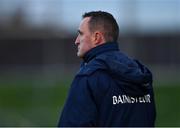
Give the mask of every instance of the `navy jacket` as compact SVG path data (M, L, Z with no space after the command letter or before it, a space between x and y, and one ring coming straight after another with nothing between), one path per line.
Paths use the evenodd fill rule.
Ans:
M69 94L60 118L58 126L154 126L156 116L154 99L152 83L152 75L150 71L144 66L139 62L128 57L119 51L117 42L110 42L96 47L92 49L85 55L84 60L79 71L76 75L73 81L70 89Z

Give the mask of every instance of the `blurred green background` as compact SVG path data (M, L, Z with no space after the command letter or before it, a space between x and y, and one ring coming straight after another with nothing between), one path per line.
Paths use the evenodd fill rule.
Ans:
M115 17L120 27L120 32L118 41L120 50L124 52L131 57L139 60L150 68L153 73L154 81L154 88L157 111L157 115L156 126L180 126L180 82L179 78L180 74L180 0L0 0L0 126L56 126L72 80L78 69L81 61L76 55L77 50L74 44L77 34L77 30L83 13L96 10L101 10L109 12Z
M21 80L13 80L3 83L2 81L0 84L0 114L1 112L0 121L0 125L3 126L57 126L59 116L67 95L68 91L72 78L67 78L67 77L62 80L58 81L53 85L47 86L48 85L46 80L40 80L36 81L36 85L32 80L27 79ZM156 102L157 112L156 126L180 126L180 110L179 112L180 104L179 100L180 94L180 88L179 83L174 82L170 83L164 83L155 82L154 86L155 98Z

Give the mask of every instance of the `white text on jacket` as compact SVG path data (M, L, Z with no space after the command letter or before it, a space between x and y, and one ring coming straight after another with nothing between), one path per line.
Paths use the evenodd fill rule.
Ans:
M150 94L146 94L148 95L145 95L141 97L133 97L126 95L113 96L112 99L113 97L113 105L119 104L132 103L151 103L151 98Z

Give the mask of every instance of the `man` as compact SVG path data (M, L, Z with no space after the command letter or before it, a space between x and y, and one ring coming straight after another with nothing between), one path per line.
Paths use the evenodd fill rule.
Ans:
M155 108L153 92L152 81L152 75L150 71L138 61L130 58L125 55L118 49L118 45L117 41L119 33L119 29L118 25L116 21L112 15L106 12L100 11L93 11L93 12L84 13L82 21L79 27L78 34L75 44L78 48L77 56L83 59L81 67L79 71L76 75L73 81L70 89L69 94L60 118L58 126L91 126L95 127L100 126L154 126L156 113L155 112Z

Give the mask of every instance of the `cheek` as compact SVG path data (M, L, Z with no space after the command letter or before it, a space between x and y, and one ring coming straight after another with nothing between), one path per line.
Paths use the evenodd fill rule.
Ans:
M92 48L92 44L90 38L86 36L85 36L81 38L80 39L80 47L81 51L85 52L91 49Z

